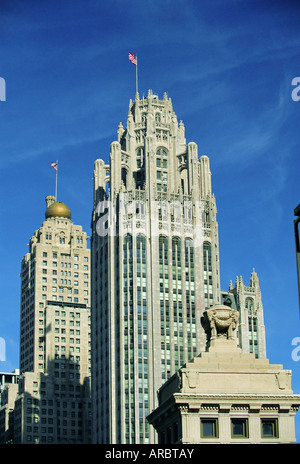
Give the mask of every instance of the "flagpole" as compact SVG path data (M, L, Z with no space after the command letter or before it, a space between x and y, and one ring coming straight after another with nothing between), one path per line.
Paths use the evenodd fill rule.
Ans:
M129 55L129 61L136 66L136 93L138 93L138 66L137 55L134 55L134 54L130 52Z
M56 176L55 191L55 196L57 202L57 186L58 170L58 159L56 162Z
M138 93L138 60L136 55L136 93Z

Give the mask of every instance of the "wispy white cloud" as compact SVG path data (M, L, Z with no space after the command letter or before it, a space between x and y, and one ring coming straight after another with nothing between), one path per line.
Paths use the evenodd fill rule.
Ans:
M283 81L278 91L277 98L267 104L263 110L252 118L248 117L240 118L239 121L235 120L233 127L233 132L234 136L231 140L230 147L223 153L222 162L230 163L235 163L239 160L245 163L260 157L275 144L281 129L291 115L292 109L290 94L290 83ZM243 109L239 108L235 117L240 117ZM232 121L236 118L232 115ZM276 150L274 155L276 158Z
M71 139L66 140L55 143L51 143L46 146L42 143L37 148L34 143L29 147L21 149L15 149L15 151L1 155L1 160L0 169L7 169L16 165L39 158L39 159L54 156L56 159L57 153L61 153L65 150L68 150L73 147L96 141L100 142L106 138L113 135L111 131L105 133L101 132L92 134L88 136L75 136Z

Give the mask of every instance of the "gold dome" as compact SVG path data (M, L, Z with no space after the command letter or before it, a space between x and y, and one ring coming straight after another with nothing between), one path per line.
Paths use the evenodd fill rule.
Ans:
M63 203L59 201L57 201L48 206L45 214L45 218L47 219L53 217L60 217L64 218L71 219L71 212L69 208Z

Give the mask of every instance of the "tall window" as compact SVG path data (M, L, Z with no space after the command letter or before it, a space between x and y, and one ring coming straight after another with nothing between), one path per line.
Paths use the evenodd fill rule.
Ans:
M168 238L164 236L159 236L159 250L160 294L160 303L161 325L161 352L162 374L162 383L167 379L168 371L170 371L170 333L169 292L169 282L168 259Z
M123 248L123 288L124 310L124 370L125 374L124 385L125 402L127 405L125 415L125 429L127 442L130 443L129 438L131 424L134 424L135 420L135 416L134 399L131 394L131 384L133 383L134 375L134 368L130 360L135 358L133 350L134 342L133 334L134 330L133 323L133 267L132 244L132 236L128 234L124 237Z
M136 398L136 404L138 401L138 410L140 443L147 443L149 438L149 426L146 418L149 413L148 398L149 393L148 386L148 348L147 325L147 302L146 267L146 240L145 236L138 234L136 240L136 261L137 265L136 286L137 319L138 323L138 387L138 398Z
M139 148L136 153L137 170L136 175L136 186L142 188L145 181L145 167L144 152L143 148Z
M156 153L157 183L157 190L160 191L166 192L167 190L168 174L167 168L168 170L168 156L167 151L163 148L159 148Z
M193 358L197 353L196 328L195 300L195 292L194 269L194 252L193 241L190 239L186 239L185 242L185 293L186 303L187 325L188 356L189 360Z
M121 171L121 175L122 181L124 185L125 189L127 185L127 169L123 167Z
M250 353L254 353L257 358L258 356L258 335L257 337L258 329L257 318L255 314L254 313L254 300L251 298L247 298L245 304L246 308L248 311L248 327L249 345L249 349Z
M139 443L147 443L149 439L149 425L146 418L149 413L148 398L149 393L148 386L148 345L147 322L147 292L146 269L146 238L142 235L137 235L135 248L132 236L129 234L124 238L123 249L123 285L124 307L124 389L126 409L125 414L125 435L127 443L131 443L132 436L139 436ZM134 389L134 380L138 374L138 390ZM137 353L137 373L135 370L135 363ZM135 260L136 268L132 265Z
M183 294L182 281L183 265L181 255L181 240L178 238L172 238L172 289L173 311L174 336L175 350L175 369L177 369L185 362L184 355L184 319L183 315L184 309Z
M137 167L137 168L141 168L142 164L143 166L144 156L144 150L141 148L139 148L136 153Z
M213 287L212 266L212 262L211 247L210 243L206 242L203 245L203 252L204 274L204 291L205 303L205 307L208 308L212 305L213 305Z

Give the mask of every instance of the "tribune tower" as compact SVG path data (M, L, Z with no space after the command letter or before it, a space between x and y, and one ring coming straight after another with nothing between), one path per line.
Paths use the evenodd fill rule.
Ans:
M100 159L94 162L94 205L92 221L92 382L94 420L93 441L100 443L155 443L154 430L145 419L157 404L157 389L181 366L206 348L206 336L202 324L202 316L205 309L221 301L220 287L218 225L216 219L216 201L211 189L211 174L208 156L199 156L196 142L186 143L184 122L178 122L170 98L165 94L162 101L150 91L145 99L137 94L135 102L130 101L126 129L119 123L117 140L111 144L109 164Z

